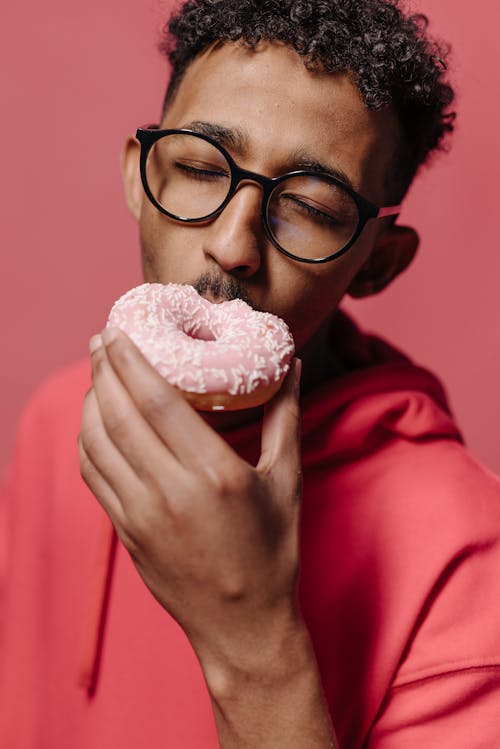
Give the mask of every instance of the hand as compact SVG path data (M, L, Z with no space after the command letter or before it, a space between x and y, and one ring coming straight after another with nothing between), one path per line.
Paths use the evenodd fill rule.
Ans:
M299 364L296 360L281 390L266 410L262 431L261 456L256 468L243 461L170 384L157 373L123 332L106 330L94 343L100 344L92 354L93 387L85 398L79 444L82 476L111 519L146 586L165 609L179 622L190 640L210 681L211 666L216 680L220 664L244 671L261 667L265 671L299 621L295 593L299 557L298 544L300 492L299 412L297 400Z
M126 335L118 331L105 331L92 347L93 387L85 399L79 444L83 477L110 517L148 589L183 628L200 660L212 701L220 745L224 749L304 749L323 749L337 746L322 691L312 647L296 603L296 584L299 558L298 535L300 499L299 412L297 400L299 369L297 361L277 396L270 403L264 416L260 459L256 468L243 461L185 400L150 366Z

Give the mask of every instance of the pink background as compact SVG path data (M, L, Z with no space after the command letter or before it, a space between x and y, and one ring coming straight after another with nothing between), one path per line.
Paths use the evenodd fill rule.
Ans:
M166 65L156 50L157 35L172 3L167 0L104 0L74 3L63 0L3 4L0 70L3 104L1 206L2 275L0 320L2 347L2 417L0 421L0 465L5 462L22 406L39 381L49 372L86 354L88 337L102 328L111 303L124 290L141 282L137 232L123 205L118 163L121 142L136 126L157 119L167 75ZM500 410L496 387L500 379L499 304L500 251L497 236L499 207L500 121L497 62L500 4L491 0L471 4L452 0L422 0L412 6L429 13L434 32L450 40L454 48L452 71L458 91L459 123L451 155L437 158L434 167L422 174L407 201L402 218L418 227L422 241L419 257L410 270L378 299L346 305L362 324L386 336L445 379L455 412L473 453L494 470L500 472Z

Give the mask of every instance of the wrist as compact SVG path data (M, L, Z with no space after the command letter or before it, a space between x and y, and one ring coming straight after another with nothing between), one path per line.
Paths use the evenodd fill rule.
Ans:
M280 689L289 681L301 677L311 671L317 672L317 666L309 635L302 619L298 613L280 614L275 615L262 627L243 632L236 633L230 643L218 643L217 649L197 649L197 654L200 661L208 688L213 700L222 703L230 701L245 690L263 689L267 690Z
M285 749L307 746L313 749L326 749L337 746L333 727L329 716L309 635L301 618L292 617L284 627L271 626L271 633L262 634L259 644L255 643L253 649L244 653L239 650L230 658L205 657L200 659L211 699L221 747L229 749Z

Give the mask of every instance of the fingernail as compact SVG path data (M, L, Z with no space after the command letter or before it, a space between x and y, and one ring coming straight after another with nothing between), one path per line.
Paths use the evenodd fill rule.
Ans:
M114 327L109 326L104 329L101 334L102 335L102 339L105 345L109 345L110 344L117 339L118 329Z
M90 338L89 345L89 350L91 355L101 347L103 342L102 339L101 335L97 334L98 335L94 335Z

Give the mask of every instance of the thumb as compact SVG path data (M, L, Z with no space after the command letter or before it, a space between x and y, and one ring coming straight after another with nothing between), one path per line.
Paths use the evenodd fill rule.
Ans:
M296 485L300 472L300 410L299 406L300 382L302 363L300 359L294 358L289 371L279 391L266 407L263 421L261 443L261 454L257 469L263 472L270 472L283 482L290 484L291 480Z

